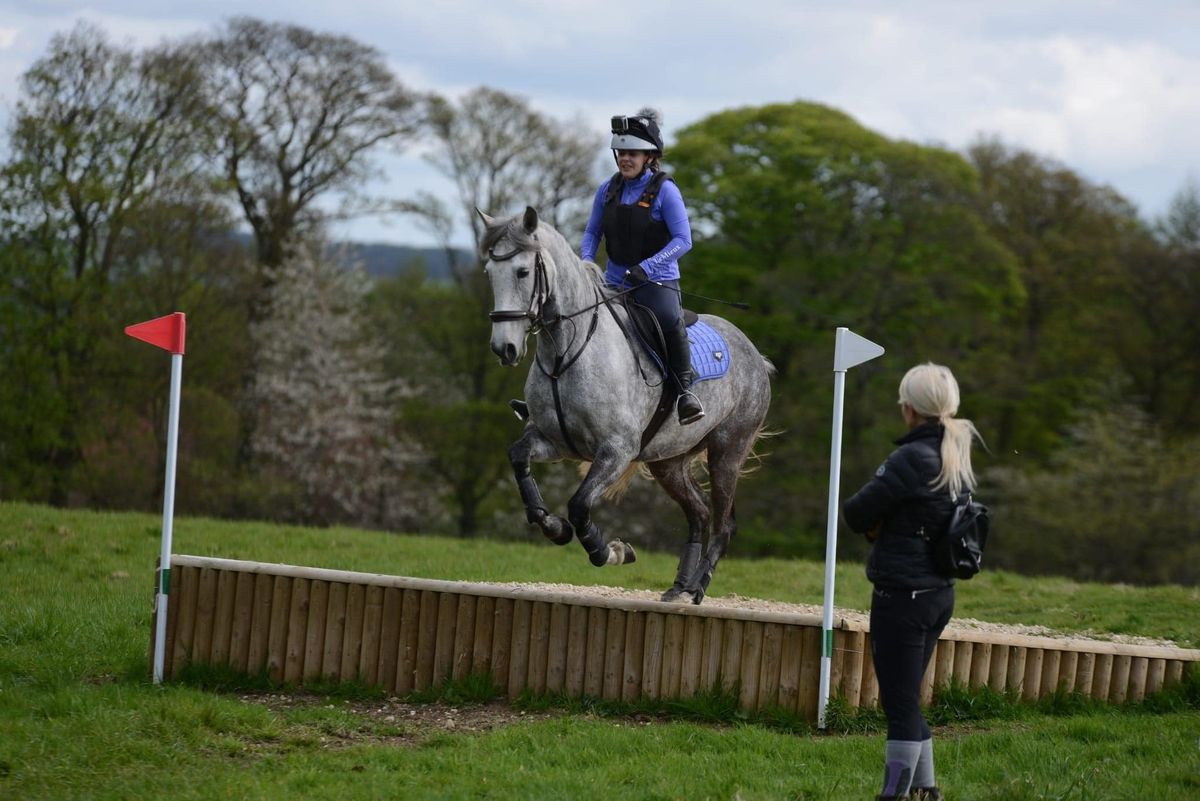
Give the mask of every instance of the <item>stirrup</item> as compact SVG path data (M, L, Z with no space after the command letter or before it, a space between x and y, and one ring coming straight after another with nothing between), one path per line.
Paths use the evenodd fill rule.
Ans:
M525 401L518 399L513 399L509 401L509 405L519 420L524 421L529 418L529 411L527 403Z
M704 409L697 396L688 389L680 393L676 403L676 409L680 425L688 425L697 421L705 416ZM695 402L697 409L685 416L685 413L681 406L684 398L690 396Z

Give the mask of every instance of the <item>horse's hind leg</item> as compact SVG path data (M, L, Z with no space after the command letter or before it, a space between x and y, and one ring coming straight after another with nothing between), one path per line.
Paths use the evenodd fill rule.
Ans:
M684 511L688 525L688 538L681 551L677 574L671 588L661 597L662 601L670 602L678 600L691 601L691 597L685 595L686 588L700 561L703 535L709 524L709 511L706 498L691 473L690 466L695 456L686 455L649 464L649 468L662 488Z
M618 479L629 465L636 452L626 453L611 445L603 445L598 448L586 477L568 503L568 516L593 566L598 566L632 563L636 558L633 548L617 539L606 542L600 530L590 519L590 510L603 493Z
M735 492L741 469L757 436L756 428L747 435L735 437L730 441L717 438L710 439L708 450L708 468L710 479L713 529L704 558L690 579L685 592L690 592L693 604L701 603L717 566L737 529L734 506Z
M545 504L535 480L530 471L530 461L555 461L561 458L551 443L533 426L529 425L520 439L509 448L509 458L526 511L527 521L539 526L545 536L557 545L565 545L571 541L574 532L570 522L550 513Z

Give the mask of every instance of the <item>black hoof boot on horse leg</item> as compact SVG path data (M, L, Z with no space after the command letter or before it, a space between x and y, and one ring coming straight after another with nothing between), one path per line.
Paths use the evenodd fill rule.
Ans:
M663 594L660 599L663 602L692 602L692 595L686 588L700 561L702 545L699 541L689 541L684 545L680 555L678 572L672 587Z
M690 390L694 380L694 374L691 363L690 348L684 323L681 319L679 324L672 329L663 331L667 346L669 367L675 379L679 390L677 405L678 420L681 425L687 425L703 418L705 413L699 398Z

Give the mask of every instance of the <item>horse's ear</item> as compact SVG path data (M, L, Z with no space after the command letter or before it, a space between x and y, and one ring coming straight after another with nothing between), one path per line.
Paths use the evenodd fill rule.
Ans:
M494 225L495 221L492 217L483 212L476 207L476 211L482 220L486 227L490 227Z
M523 226L524 230L527 234L531 234L536 231L538 224L538 216L536 210L531 206L527 206L523 219Z

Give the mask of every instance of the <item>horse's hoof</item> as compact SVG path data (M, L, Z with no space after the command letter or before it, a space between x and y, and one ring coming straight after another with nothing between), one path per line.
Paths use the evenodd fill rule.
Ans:
M636 554L632 546L618 539L614 539L608 545L608 551L606 560L602 563L605 565L613 565L628 564L636 561ZM593 558L593 564L598 564Z
M668 603L685 604L690 604L692 601L691 593L686 592L680 588L676 587L672 587L661 596L660 601Z
M543 532L548 539L556 545L562 546L571 542L574 536L574 530L572 525L569 521L554 515L548 515L543 524Z
M702 590L696 590L695 592L687 593L691 599L691 603L694 605L700 605L705 596L705 592Z

